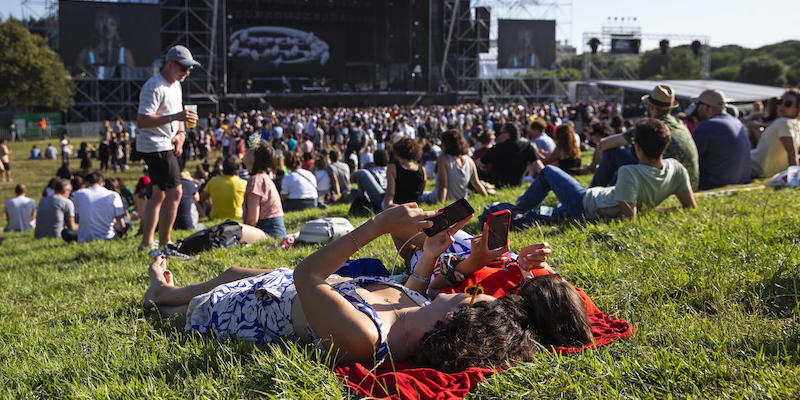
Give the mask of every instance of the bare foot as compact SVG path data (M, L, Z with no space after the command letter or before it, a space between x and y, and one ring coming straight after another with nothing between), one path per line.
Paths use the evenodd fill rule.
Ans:
M149 269L150 284L144 295L142 302L143 308L148 309L159 304L159 300L164 291L175 287L174 284L172 274L166 267L166 259L161 256L156 256Z

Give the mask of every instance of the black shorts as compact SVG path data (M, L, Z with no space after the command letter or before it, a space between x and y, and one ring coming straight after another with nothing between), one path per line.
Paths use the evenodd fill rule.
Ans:
M167 151L148 153L139 153L147 165L152 184L157 186L163 191L180 186L180 169L177 158L172 150Z
M10 166L10 162L0 161L3 165L5 171L9 171L11 169Z

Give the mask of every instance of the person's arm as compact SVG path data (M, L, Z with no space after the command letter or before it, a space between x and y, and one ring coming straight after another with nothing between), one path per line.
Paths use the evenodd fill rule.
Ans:
M624 133L620 133L606 137L602 139L598 148L601 152L615 148L628 145L630 144L626 138L625 139Z
M329 174L331 182L331 190L334 196L338 196L342 193L341 192L339 185L338 179L335 173L333 173L329 168L327 171L328 175Z
M794 139L790 136L780 136L779 139L787 153L788 166L797 166L798 164L797 160L798 156L798 150L795 144Z
M383 209L391 208L394 204L393 199L395 194L396 174L396 169L395 164L389 164L387 168L387 186L383 202Z
M439 256L451 246L454 242L453 236L469 222L472 217L471 215L451 227L442 231L436 235L426 238L423 244L423 252L420 258L414 266L413 274L406 281L404 286L420 293L426 293L430 287L436 282L437 288L443 286L438 282L445 282L443 277L439 276L433 279L433 282L424 282L423 279L431 279L436 267Z
M184 122L179 120L178 125L179 127L177 132L173 137L171 141L173 144L175 155L179 157L181 156L183 151L183 147L186 137L186 133L184 129Z
M365 314L358 310L338 292L326 282L326 279L358 250L383 234L396 232L415 231L432 226L432 222L423 220L437 213L424 211L412 203L388 209L361 225L353 231L318 250L299 263L294 272L294 281L306 320L322 343L323 348L330 348L330 354L336 357L336 364L371 361L374 357L375 348L380 336L373 321Z
M138 114L137 119L137 124L139 129L145 128L152 128L164 125L169 123L172 121L185 121L188 119L192 119L197 120L197 113L191 110L183 110L177 113L167 115L145 114ZM183 126L181 123L179 130L183 130Z
M77 231L78 230L78 226L76 222L76 220L74 216L70 216L66 219L65 224L69 230L73 231Z
M488 192L480 180L478 176L477 168L474 161L471 158L467 157L467 159L470 164L471 175L470 180L472 185L476 192L482 196L487 196Z
M553 164L557 162L558 160L558 149L556 149L556 150L546 155L543 161L544 164L547 165Z
M258 217L260 213L260 196L251 192L245 193L245 203L243 216L243 220L244 224L252 226L256 226L258 222Z
M697 204L692 190L688 189L689 190L682 191L675 193L676 196L680 202L683 208L697 208Z
M468 256L456 266L456 270L468 276L496 259L509 250L508 240L505 245L496 249L488 249L488 240L483 240L483 238L488 237L488 224L484 224L482 235L474 236L471 240L471 250ZM438 289L449 285L445 277L440 274L431 282L429 293L430 297L435 297L438 293Z
M437 164L437 180L436 184L437 190L437 202L441 203L445 201L447 197L448 185L448 173L447 168L449 167L449 163L447 161L447 157L443 155L438 157Z

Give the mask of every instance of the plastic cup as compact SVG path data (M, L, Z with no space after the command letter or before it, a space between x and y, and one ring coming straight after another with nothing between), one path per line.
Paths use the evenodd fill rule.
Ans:
M197 121L186 120L188 121L185 121L187 130L188 129L195 128L196 122ZM196 114L197 110L197 105L186 104L188 105L184 105L184 110L191 110L195 112Z

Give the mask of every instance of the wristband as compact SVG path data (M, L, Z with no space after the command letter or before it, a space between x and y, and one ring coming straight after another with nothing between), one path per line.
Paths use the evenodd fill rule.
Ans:
M417 274L415 273L417 272L412 271L410 275L410 278L427 285L428 284L430 284L431 280L430 278L425 278Z
M168 114L168 123L171 123L173 120L173 116L172 114Z

